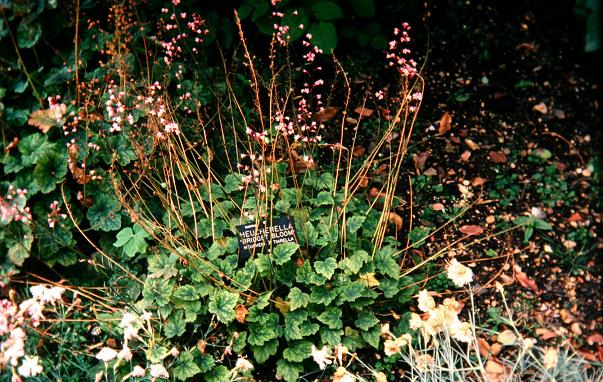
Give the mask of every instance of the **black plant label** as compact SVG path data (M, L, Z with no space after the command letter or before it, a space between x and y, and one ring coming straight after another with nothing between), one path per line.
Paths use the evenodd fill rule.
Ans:
M253 253L260 253L267 246L274 246L283 243L292 242L296 242L296 235L293 223L293 218L289 217L274 218L269 222L252 223L244 225L237 226L239 233L238 241L241 251L244 256L248 256Z

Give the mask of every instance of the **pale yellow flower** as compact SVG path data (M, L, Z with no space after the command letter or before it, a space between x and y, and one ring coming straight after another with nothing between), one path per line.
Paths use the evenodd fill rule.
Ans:
M390 356L398 353L401 351L401 347L400 342L395 339L389 339L384 342L384 353L386 356Z
M509 330L505 330L501 332L500 332L497 337L497 342L501 343L500 344L508 346L508 345L512 345L516 342L517 338L513 331Z
M375 374L375 382L388 382L387 377L383 372L379 372Z
M163 378L167 379L169 378L169 374L166 368L161 364L152 364L149 368L149 373L151 377L156 378Z
M447 268L447 276L453 283L459 287L461 287L472 282L473 278L473 273L471 269L459 263L456 259L452 259L449 264Z
M409 321L409 327L414 330L415 330L419 329L423 327L423 321L419 314L413 313L411 313L411 317Z
M111 348L107 347L103 347L96 355L96 358L106 363L118 357L118 352Z
M246 372L252 370L254 367L252 363L246 359L241 357L239 357L235 365L235 369L241 370L242 372Z
M39 357L37 356L31 357L26 355L22 361L21 367L20 365L18 371L19 375L26 377L31 377L35 376L39 374L43 371L43 367L39 363Z
M457 340L462 342L469 343L473 340L473 334L471 324L468 322L463 322L457 321L450 326L450 335Z
M557 366L559 354L559 349L552 347L548 347L543 356L543 364L546 370L550 369L554 369Z
M327 365L332 363L332 360L329 359L330 357L328 349L326 346L323 346L322 349L318 350L313 344L311 350L311 355L316 363L318 364L320 369L324 370L326 366Z
M332 381L335 382L354 382L356 381L356 377L348 372L347 371L344 366L339 366L333 376Z
M430 369L434 362L434 360L432 356L428 354L422 354L415 357L415 365L418 371L423 373L428 371Z
M460 303L454 298L445 298L442 304L443 305L449 309L456 312L459 308L460 307Z
M433 309L434 309L436 305L435 301L432 296L431 296L427 290L423 290L419 292L418 301L418 308L423 312L428 312Z

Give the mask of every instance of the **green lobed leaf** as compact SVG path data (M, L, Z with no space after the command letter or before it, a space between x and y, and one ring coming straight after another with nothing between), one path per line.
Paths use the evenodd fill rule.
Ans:
M232 293L228 291L221 289L210 295L208 309L210 313L215 314L218 320L223 323L228 323L234 320L235 316L234 309L237 303L238 299L238 294Z
M335 3L331 1L322 1L315 3L312 7L313 13L314 11L315 17L319 20L332 20L337 19L343 17L343 13L340 7Z
M301 362L310 356L311 352L312 343L308 341L293 341L289 342L289 346L283 351L283 358L289 361L294 362Z
M319 21L319 22L311 24L308 31L312 36L311 43L320 49L326 54L331 54L335 48L337 44L337 32L335 26L332 22L324 21Z
M276 371L278 376L279 375L287 382L298 382L300 374L304 370L303 365L296 363L289 362L284 359L277 360L277 366Z
M178 336L182 336L185 332L186 328L186 324L183 319L183 311L178 310L168 319L163 329L166 338L172 338Z
M21 22L17 28L17 43L20 48L31 48L36 45L40 38L42 34L42 29L41 25L37 22Z
M118 233L116 237L116 242L112 245L115 247L121 247L126 255L131 258L135 256L138 253L144 253L147 248L146 238L150 236L143 228L136 224L132 227L127 227L123 229Z
M297 309L306 307L310 301L310 295L301 291L299 288L295 287L290 290L287 299L290 303L290 310L293 311Z
M258 346L254 345L250 346L252 351L254 355L255 360L260 364L265 362L273 355L277 353L279 343L277 339L273 339L263 343L263 344Z
M292 256L296 253L299 248L298 244L294 242L284 243L280 244L273 248L272 257L273 261L278 265L281 265L285 263L290 260Z
M120 216L121 205L119 201L104 193L97 193L97 195L91 208L89 208L86 216L94 229L99 229L103 231L111 231L119 229L121 225L121 214Z
M326 325L331 329L339 329L343 327L343 323L341 319L342 313L341 309L337 307L329 307L322 313L317 317L318 321Z
M33 178L36 185L41 192L46 194L52 191L56 188L56 184L62 182L67 172L67 160L65 156L53 151L51 151L44 154L37 162L33 171Z
M327 258L326 260L322 261L316 261L314 264L317 273L323 276L327 279L330 279L334 273L337 266L337 261L333 258Z
M175 298L186 301L194 301L199 299L197 292L193 286L189 285L184 285L179 287L174 291L173 296Z
M190 350L185 352L181 352L177 359L177 366L173 369L172 373L174 377L178 380L184 381L189 379L200 373L202 371L199 367L195 362L194 356Z
M368 311L363 311L358 314L358 319L354 322L356 326L357 327L365 331L367 331L371 328L380 323L379 322L379 321L372 312Z

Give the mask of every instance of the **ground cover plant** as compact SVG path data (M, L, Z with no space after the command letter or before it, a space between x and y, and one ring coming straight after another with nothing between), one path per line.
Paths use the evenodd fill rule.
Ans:
M243 1L236 8L205 9L190 2L55 3L9 2L0 5L0 46L2 50L0 93L2 123L1 240L0 380L142 380L263 381L526 380L601 380L602 346L598 266L599 162L587 145L598 137L567 107L546 100L551 83L532 93L537 84L514 73L512 89L500 89L488 33L474 46L479 78L464 67L453 82L447 73L430 70L447 50L437 45L483 32L467 27L450 37L436 29L425 44L424 24L442 22L454 12L496 13L493 8L462 4L445 11L436 6L402 15L396 4L384 6L369 0L334 2ZM528 67L538 49L533 42L513 47ZM531 117L518 123L508 105L524 99ZM374 50L372 54L343 56L347 43ZM589 82L575 75L566 81L580 93ZM557 124L570 119L577 129L571 139ZM529 30L536 17L528 12L521 19L521 31ZM586 95L585 103L597 110L596 98ZM391 20L391 33L378 22Z

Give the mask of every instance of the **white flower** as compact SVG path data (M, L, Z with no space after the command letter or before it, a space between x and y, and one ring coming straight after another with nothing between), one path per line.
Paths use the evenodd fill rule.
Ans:
M547 349L543 355L543 364L546 370L550 369L554 369L557 365L559 356L559 349L552 347L547 348Z
M384 342L384 353L386 356L390 356L398 353L401 351L400 342L395 339L393 340L389 339Z
M312 345L311 352L311 354L314 360L319 366L321 370L325 369L326 365L331 364L332 362L329 358L329 352L327 347L323 345L322 349L318 350L314 345Z
M462 342L469 343L473 340L473 334L471 325L469 322L465 322L455 321L450 326L450 332L451 336L457 340Z
M453 283L459 287L461 287L472 282L473 277L473 273L470 268L467 267L458 262L456 259L452 259L447 269L447 276Z
M414 330L420 329L423 325L423 321L421 317L421 316L416 313L411 313L411 316L409 320L409 327Z
M124 344L124 345L121 351L117 354L117 358L119 359L123 359L127 361L129 361L132 359L133 355L131 351L128 346Z
M39 374L43 371L43 367L39 363L39 357L37 356L31 357L29 356L25 356L22 362L21 366L19 366L18 371L19 375L26 377L30 377L35 376Z
M114 359L118 356L118 353L113 349L108 347L104 347L97 353L96 358L106 363Z
M418 301L418 308L423 312L428 312L434 309L436 305L435 301L432 296L430 296L428 291L427 290L423 290L419 292Z
M144 377L146 372L144 368L143 368L139 365L135 365L133 368L132 373L131 371L130 376L135 377Z
M253 364L246 359L241 357L239 357L235 365L235 369L241 370L242 372L246 372L254 368Z
M152 364L149 368L149 374L154 378L169 378L169 374L168 372L162 364Z
M63 293L64 293L65 289L60 287L53 287L49 288L46 284L39 284L34 286L30 287L30 291L33 297L34 298L39 300L42 304L49 303L54 305L55 301L60 300Z
M356 381L356 377L348 372L347 371L343 366L339 366L333 376L332 381L335 382L354 382Z

